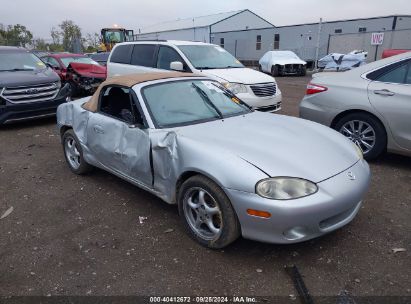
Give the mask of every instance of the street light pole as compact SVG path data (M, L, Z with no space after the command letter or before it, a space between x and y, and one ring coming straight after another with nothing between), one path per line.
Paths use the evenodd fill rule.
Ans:
M194 41L196 41L196 37L195 26L195 19L194 18L192 19L193 25L193 37L194 35L193 40Z
M320 39L322 27L322 18L320 18L319 26L318 27L317 41L316 48L315 59L315 63L314 67L316 71L318 68L318 62L320 43Z

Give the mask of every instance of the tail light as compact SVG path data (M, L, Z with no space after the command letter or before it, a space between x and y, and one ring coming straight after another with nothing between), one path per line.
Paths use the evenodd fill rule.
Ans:
M306 95L310 95L320 93L328 90L328 88L323 86L317 85L312 83L308 83L306 91Z

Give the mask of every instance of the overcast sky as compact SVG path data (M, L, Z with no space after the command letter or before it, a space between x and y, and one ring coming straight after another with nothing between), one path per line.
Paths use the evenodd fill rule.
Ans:
M0 23L6 24L14 24L19 23L28 27L33 33L35 37L49 38L51 27L56 26L63 20L68 19L72 20L81 27L83 34L88 33L99 32L101 28L117 24L128 29L133 29L137 33L139 28L161 22L181 18L186 18L242 9L249 9L277 26L313 22L317 22L321 16L326 21L352 18L380 16L396 14L411 14L411 0L405 0L150 0L45 0L0 0Z

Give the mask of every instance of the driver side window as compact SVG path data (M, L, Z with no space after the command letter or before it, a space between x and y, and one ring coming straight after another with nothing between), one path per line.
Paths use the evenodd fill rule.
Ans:
M178 61L182 63L184 68L184 71L188 71L188 67L186 65L184 61L178 53L173 49L169 47L165 46L160 46L158 53L157 62L156 67L160 69L169 70L170 70L170 66L171 62Z
M99 111L105 114L122 121L130 125L139 124L144 125L143 117L134 102L129 88L122 87L116 86L107 86L103 88L100 97L100 104Z

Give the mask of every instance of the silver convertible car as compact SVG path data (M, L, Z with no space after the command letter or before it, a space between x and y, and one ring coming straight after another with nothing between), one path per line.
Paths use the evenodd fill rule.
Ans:
M60 105L57 112L58 127L60 131L66 160L71 170L77 174L85 173L94 166L104 169L154 194L169 204L177 204L184 227L193 238L203 245L212 248L221 248L231 243L241 235L246 238L273 243L294 243L317 237L341 227L351 221L357 213L369 184L370 174L369 168L358 147L337 132L321 125L301 119L252 111L249 107L214 80L193 74L169 72L114 77L102 83L92 98L85 98Z

